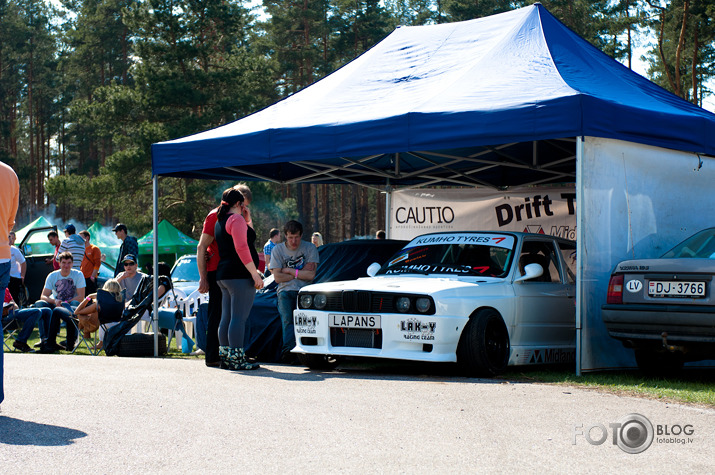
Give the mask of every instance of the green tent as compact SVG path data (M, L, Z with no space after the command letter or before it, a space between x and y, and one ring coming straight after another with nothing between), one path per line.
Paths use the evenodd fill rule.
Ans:
M103 226L97 221L95 221L87 230L93 238L97 235L101 235L105 230Z
M91 243L99 247L102 253L104 254L106 263L113 267L115 264L118 257L119 249L121 245L121 241L117 238L114 232L109 228L102 226L97 220L86 230L90 233L91 239Z
M158 225L158 231L159 241L158 252L160 259L168 264L172 263L182 255L187 254L195 254L198 242L180 231L166 220L162 220ZM144 260L142 257L148 258L147 262L151 262L151 256L153 252L153 231L151 231L138 240L141 265Z
M47 254L54 255L55 248L47 241L47 233L34 233L26 245L30 244L30 248L26 250L26 254L42 255ZM16 236L15 245L19 246L24 238L31 229L53 226L47 219L41 216L21 229L15 232Z

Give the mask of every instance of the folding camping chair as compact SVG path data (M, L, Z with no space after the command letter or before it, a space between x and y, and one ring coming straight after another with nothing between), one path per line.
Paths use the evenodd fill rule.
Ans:
M14 342L17 335L20 329L18 322L13 318L6 317L2 317L3 344L6 352L10 352L14 351L14 347L10 346L9 342Z
M98 340L97 337L97 331L95 331L93 338L94 342L90 347L90 343L85 337L83 331L79 329L79 318L75 315L74 310L69 303L63 303L62 306L69 311L71 315L70 322L74 325L78 340L71 352L73 355L79 347L83 344L92 356L97 356L101 350L96 348Z
M79 328L79 318L72 310L72 321L77 328L78 336L81 340L79 344L75 346L72 352L73 354L80 345L84 343L90 353L95 356L101 352L102 348L98 348L98 332L106 333L109 327L121 321L124 308L124 301L117 301L111 293L103 289L97 289L97 302L98 308L99 326L93 333L94 345L90 346L83 332ZM65 307L71 310L70 306Z

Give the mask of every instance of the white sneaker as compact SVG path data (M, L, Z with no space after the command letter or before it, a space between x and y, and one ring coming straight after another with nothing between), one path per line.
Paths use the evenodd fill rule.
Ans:
M201 349L197 349L197 350L190 353L191 356L194 356L205 355L205 352Z

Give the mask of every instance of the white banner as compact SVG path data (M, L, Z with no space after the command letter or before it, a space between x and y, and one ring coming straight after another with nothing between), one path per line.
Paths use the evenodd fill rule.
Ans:
M576 239L576 200L575 185L555 187L524 187L502 192L491 189L432 189L402 190L393 192L390 213L390 238L409 240L420 234L445 231L521 231L554 235L574 240Z

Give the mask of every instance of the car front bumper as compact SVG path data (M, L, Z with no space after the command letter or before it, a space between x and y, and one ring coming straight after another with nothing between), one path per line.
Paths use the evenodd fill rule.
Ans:
M379 328L356 328L333 327L329 325L331 315L348 316L343 313L298 309L294 311L294 329L296 341L295 353L318 354L340 356L355 356L438 362L456 362L456 351L462 331L468 320L466 317L448 316L400 314L381 314Z

